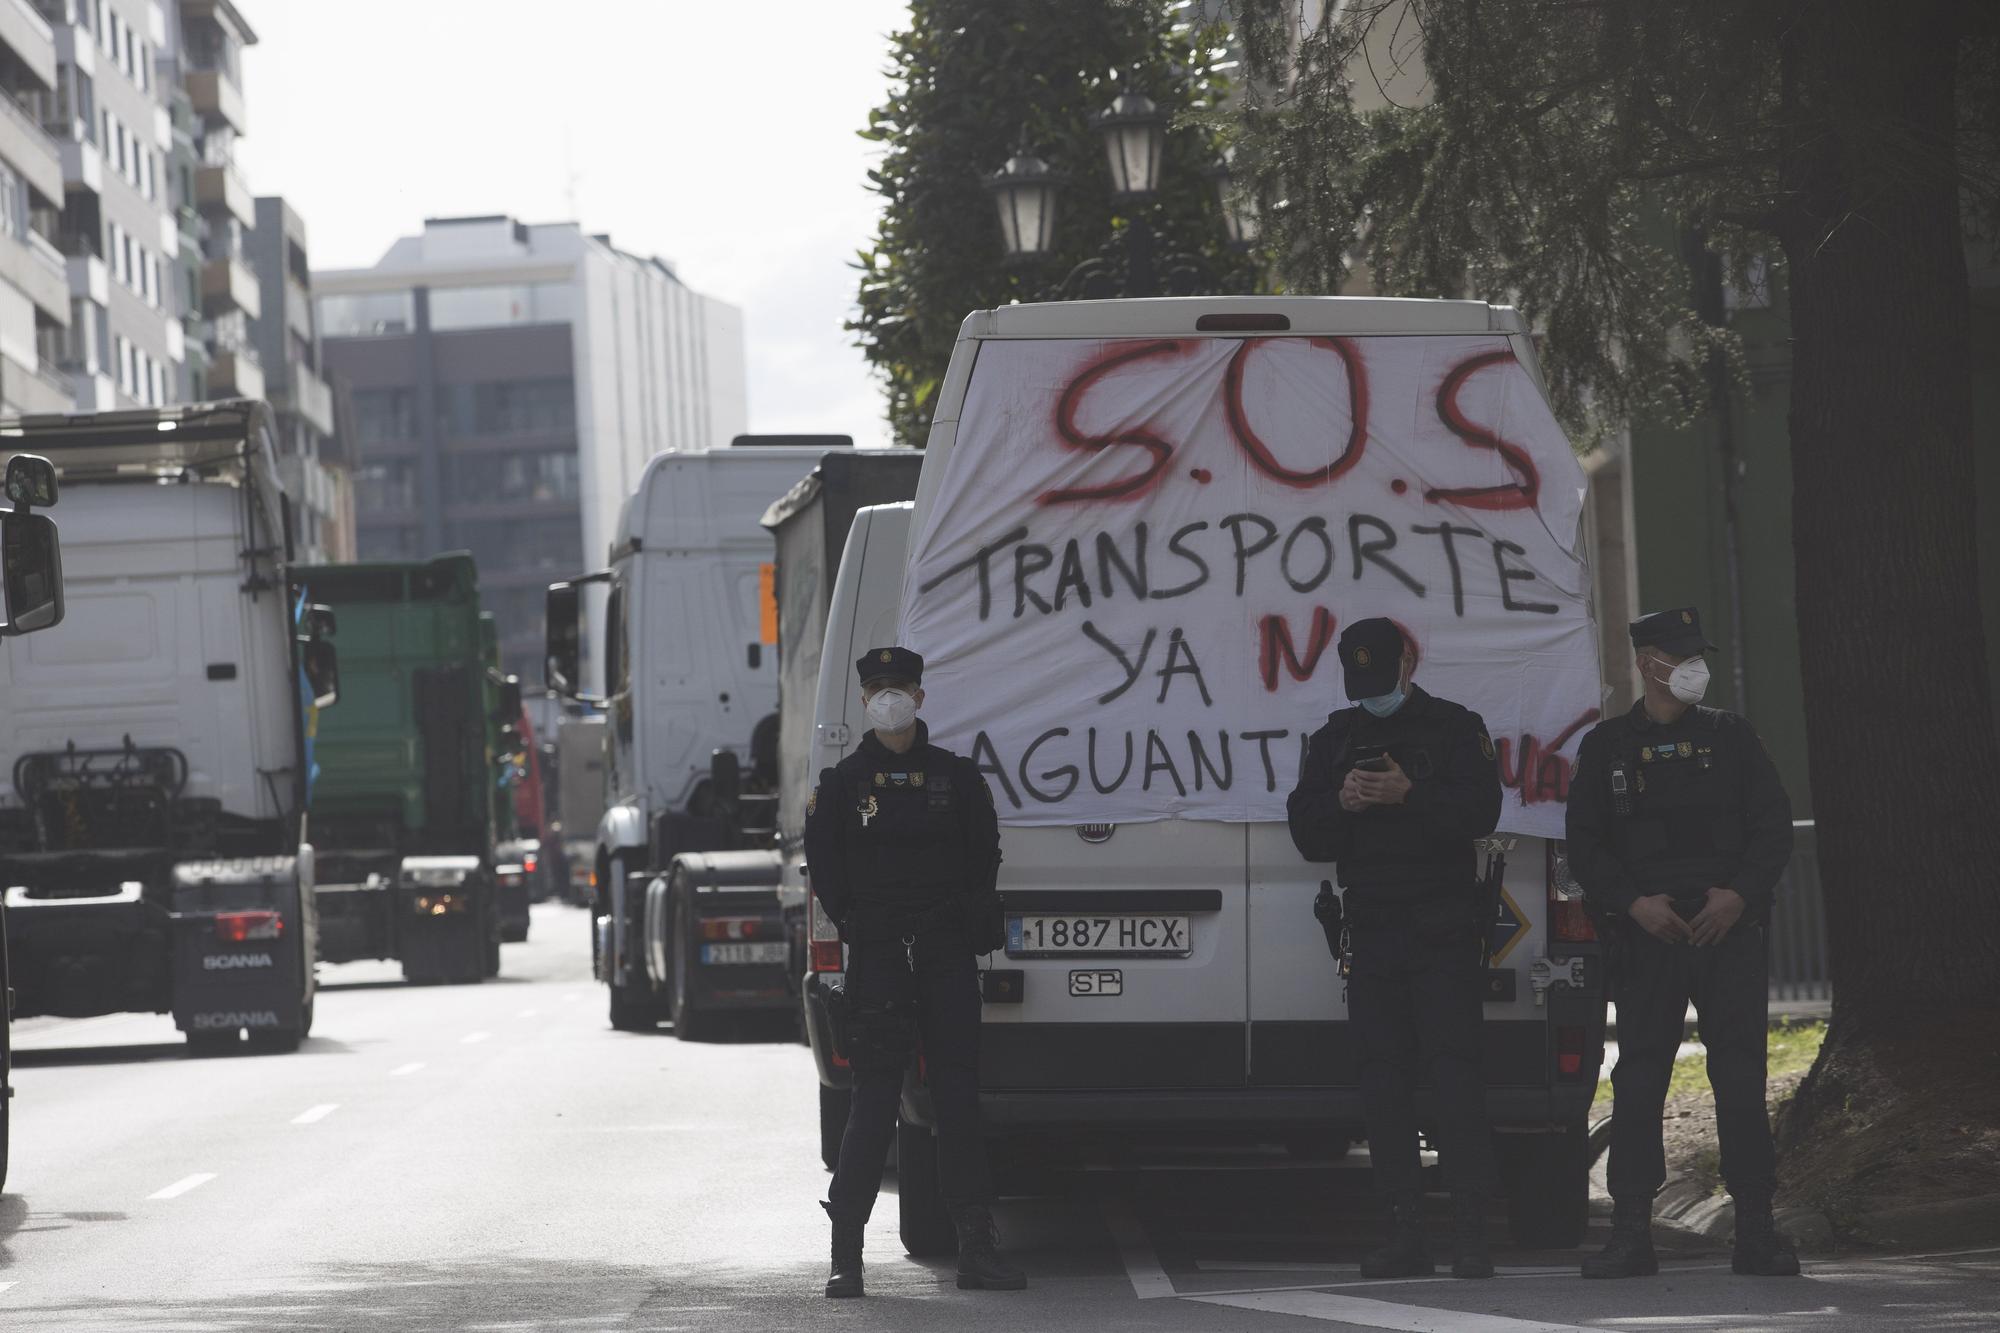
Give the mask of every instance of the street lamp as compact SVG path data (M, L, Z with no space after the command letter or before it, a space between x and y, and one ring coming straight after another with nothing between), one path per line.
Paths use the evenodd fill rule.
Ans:
M1121 198L1136 200L1152 195L1157 186L1168 119L1150 98L1129 91L1118 96L1109 108L1092 117L1091 125L1103 138L1112 177L1114 193Z
M1033 260L1050 251L1056 210L1057 184L1046 163L1023 147L999 171L985 178L984 185L994 196L1008 260Z

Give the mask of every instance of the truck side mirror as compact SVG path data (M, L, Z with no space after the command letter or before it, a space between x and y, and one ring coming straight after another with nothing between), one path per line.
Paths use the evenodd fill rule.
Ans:
M321 604L309 604L304 610L304 627L309 639L331 639L337 635L337 617L332 607Z
M549 585L545 605L545 669L547 689L560 697L573 701L580 701L581 602L581 589L576 583L565 582Z
M309 639L302 647L301 654L302 668L316 708L327 708L338 702L339 680L337 653L332 643L323 639Z
M50 628L63 620L65 608L58 536L55 522L45 515L15 512L0 516L0 572L3 577L6 623L0 627L0 635L15 636ZM6 485L11 496L15 486L15 464L24 461L18 456L9 463ZM53 471L49 478L49 499L53 499Z
M54 466L45 458L29 454L18 454L8 459L5 471L4 487L6 498L21 512L36 507L45 508L55 506L58 498L58 484Z
M740 799L742 787L740 761L734 750L718 749L711 754L710 792L713 802L721 809L733 809Z

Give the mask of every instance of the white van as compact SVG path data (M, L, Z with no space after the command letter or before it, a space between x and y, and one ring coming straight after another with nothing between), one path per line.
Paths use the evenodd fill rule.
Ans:
M1485 1017L1485 1073L1518 1242L1573 1246L1585 1225L1587 1115L1601 1058L1603 1010L1598 952L1555 841L1574 748L1601 699L1579 529L1581 473L1549 410L1526 325L1515 311L1482 303L1341 298L1198 298L1006 307L967 317L942 388L908 534L900 617L902 642L926 655L927 715L936 741L979 762L1001 810L1009 949L985 959L981 1070L987 1131L994 1136L1103 1135L1341 1145L1362 1137L1362 1110L1342 985L1311 904L1336 868L1302 861L1282 819L1306 736L1345 703L1331 642L1338 623L1393 614L1420 646L1419 683L1483 712L1509 789L1500 832L1485 849L1506 862ZM946 1247L924 1089L913 1077L899 1143L903 1240L916 1253ZM879 572L864 579L842 566L828 635L881 619Z

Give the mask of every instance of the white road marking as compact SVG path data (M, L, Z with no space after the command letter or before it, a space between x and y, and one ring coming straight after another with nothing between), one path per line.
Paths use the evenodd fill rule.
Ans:
M461 1040L461 1044L474 1044L488 1040L491 1034L484 1031L475 1031L464 1036Z
M3 1293L12 1287L19 1284L15 1281L0 1281L0 1293Z
M293 1119L291 1123L301 1125L316 1123L323 1119L337 1109L339 1104L321 1104L310 1108Z
M426 1066L421 1062L411 1062L398 1067L390 1072L391 1077L403 1076L419 1071Z
M1171 1297L1177 1294L1172 1281L1161 1266L1129 1204L1121 1198L1106 1195L1099 1198L1101 1216L1117 1248L1136 1297L1140 1299Z
M217 1178L215 1173L194 1173L148 1196L151 1200L164 1200L179 1197Z
M1445 1328L1454 1333L1590 1333L1589 1327L1452 1310L1404 1305L1378 1300L1311 1291L1293 1291L1231 1296L1188 1296L1183 1299L1214 1305L1285 1314L1378 1329L1399 1330L1405 1333L1432 1333Z

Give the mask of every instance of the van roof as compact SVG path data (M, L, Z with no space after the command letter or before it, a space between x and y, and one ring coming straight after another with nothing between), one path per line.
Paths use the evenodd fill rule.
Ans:
M1335 335L1355 335L1527 333L1528 327L1516 309L1480 301L1400 298L1297 296L1265 297L1235 296L1105 300L1013 305L970 313L961 326L961 338L1074 338L1144 336L1241 336L1247 332ZM1205 317L1219 317L1222 327L1198 328ZM1248 322L1246 317L1267 316L1261 325Z

